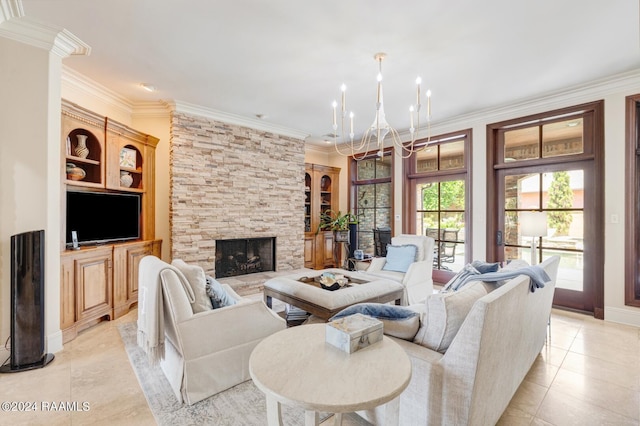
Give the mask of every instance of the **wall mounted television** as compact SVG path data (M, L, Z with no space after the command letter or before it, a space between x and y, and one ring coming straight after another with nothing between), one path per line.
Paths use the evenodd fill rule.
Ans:
M66 247L72 247L72 231L76 231L79 245L91 245L139 239L141 235L140 217L141 205L140 195L116 193L68 191L67 196L66 221Z

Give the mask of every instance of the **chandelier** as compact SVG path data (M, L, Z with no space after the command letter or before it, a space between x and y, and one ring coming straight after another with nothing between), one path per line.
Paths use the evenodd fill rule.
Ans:
M377 93L375 117L373 123L365 131L359 143L354 141L354 114L351 110L348 115L349 123L349 134L345 135L345 122L347 118L346 99L346 84L341 85L341 104L340 111L341 133L338 135L338 103L334 100L332 104L333 112L333 131L334 145L337 153L344 156L351 156L357 161L367 158L371 152L377 151L379 157L383 157L384 143L385 137L390 134L394 145L401 154L402 158L406 158L415 152L425 148L430 141L431 97L431 90L426 91L427 110L426 115L428 134L427 143L422 147L417 149L416 144L420 128L421 92L421 77L416 78L416 104L409 107L410 123L409 133L411 140L407 143L403 143L397 130L392 127L386 120L383 101L382 78L382 62L387 55L383 53L376 53L373 58L379 63L379 72L377 76ZM338 145L339 139L342 144L347 146L347 152L343 152Z

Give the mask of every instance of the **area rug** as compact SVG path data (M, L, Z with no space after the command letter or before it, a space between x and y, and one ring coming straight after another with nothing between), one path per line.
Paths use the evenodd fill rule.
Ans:
M159 367L150 367L145 354L136 342L137 326L135 322L121 324L118 328L131 364L157 423L161 425L198 425L235 426L239 425L248 426L264 426L267 422L265 395L250 380L190 406L178 402L167 380ZM282 418L284 425L304 425L304 410L282 405ZM322 414L321 418L327 418L328 414Z

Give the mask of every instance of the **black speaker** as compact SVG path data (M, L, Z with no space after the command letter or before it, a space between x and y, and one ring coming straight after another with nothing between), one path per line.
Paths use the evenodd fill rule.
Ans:
M0 372L15 372L29 370L44 367L54 359L54 355L45 353L44 321L45 316L44 273L44 230L37 230L11 236L11 288L10 363L0 367Z
M357 236L358 225L356 224L349 224L349 249L348 258L353 258L354 256L354 251L359 248L358 247L358 234Z

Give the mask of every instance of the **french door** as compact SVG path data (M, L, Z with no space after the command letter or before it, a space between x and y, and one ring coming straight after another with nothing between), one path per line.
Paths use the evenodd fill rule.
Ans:
M603 194L604 156L604 122L603 101L591 103L488 125L487 145L488 177L487 260L506 262L515 259L538 262L556 254L561 257L554 299L554 306L590 312L597 318L604 318L604 198ZM536 216L538 222L532 229L526 221ZM544 214L530 215L531 211ZM534 255L530 252L536 247Z
M561 258L555 292L554 304L582 311L594 312L594 292L596 285L598 253L602 244L598 240L597 220L594 214L597 210L594 204L595 196L590 191L596 187L592 164L578 162L550 165L543 167L536 166L508 169L498 171L498 234L502 244L497 245L497 259L506 262L515 259L530 261L532 247L536 247L535 259L540 262L556 254ZM532 237L523 232L523 214L532 211L546 212L546 235ZM530 244L532 238L536 238L535 245Z

